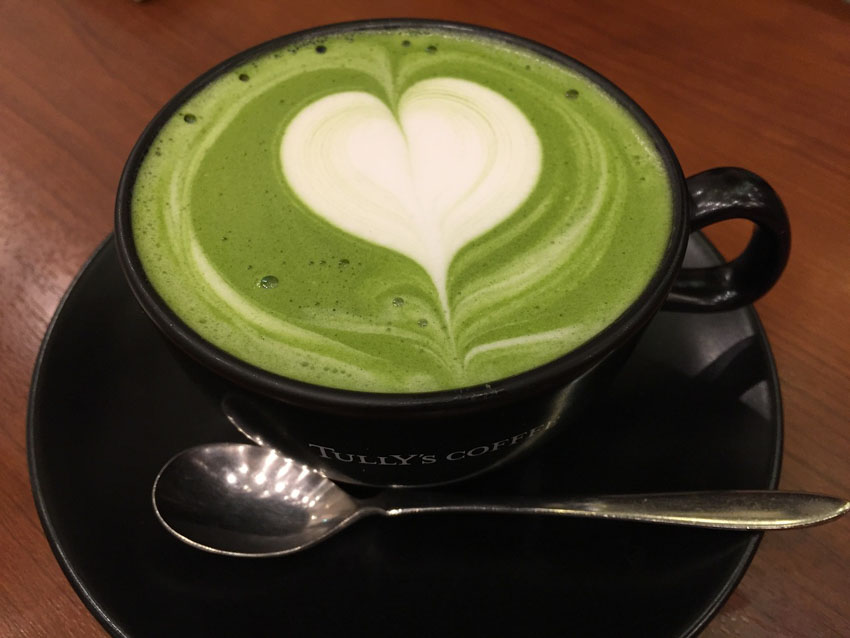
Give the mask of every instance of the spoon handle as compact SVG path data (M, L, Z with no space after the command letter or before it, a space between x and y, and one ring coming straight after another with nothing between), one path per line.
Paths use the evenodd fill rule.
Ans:
M658 523L707 528L737 530L774 530L804 527L826 522L847 513L850 508L850 502L839 498L815 494L769 490L733 491L717 491L616 495L566 499L542 499L531 497L513 500L483 501L474 497L421 492L394 493L391 498L403 504L394 507L388 503L369 503L389 515L429 512L477 512L554 515Z

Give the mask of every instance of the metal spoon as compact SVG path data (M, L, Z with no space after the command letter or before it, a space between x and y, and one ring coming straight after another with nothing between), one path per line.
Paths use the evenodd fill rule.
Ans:
M743 530L789 529L822 523L848 512L850 502L835 497L775 491L728 491L626 495L560 499L496 497L488 501L471 501L468 495L411 490L386 490L368 499L357 499L316 471L269 448L245 444L211 444L190 448L171 459L161 470L153 486L153 504L157 517L172 534L194 547L218 554L259 557L289 554L318 543L357 520L371 514L394 515L430 512L472 512L542 514L673 524L698 527Z

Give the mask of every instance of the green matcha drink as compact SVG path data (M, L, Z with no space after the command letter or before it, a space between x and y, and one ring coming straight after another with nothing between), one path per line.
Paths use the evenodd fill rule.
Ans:
M537 54L487 37L444 31L348 31L271 52L225 74L191 98L159 132L139 170L132 197L132 223L137 250L152 285L179 317L207 340L244 361L285 376L325 386L381 392L418 392L477 385L529 370L573 350L613 322L639 296L656 270L668 241L672 218L670 181L651 140L631 116L588 79Z

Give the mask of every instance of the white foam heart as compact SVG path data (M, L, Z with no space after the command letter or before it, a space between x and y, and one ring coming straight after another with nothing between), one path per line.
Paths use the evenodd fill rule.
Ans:
M447 311L446 280L451 259L466 244L504 220L522 204L536 184L542 162L541 145L532 124L513 103L495 91L470 81L452 78L432 78L413 85L401 96L395 113L373 94L353 91L329 95L306 106L289 124L283 136L280 151L284 176L299 198L313 211L347 232L403 254L417 261L431 275Z

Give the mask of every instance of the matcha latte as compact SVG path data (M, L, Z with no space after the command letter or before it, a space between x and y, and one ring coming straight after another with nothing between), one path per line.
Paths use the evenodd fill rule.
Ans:
M673 214L669 177L650 138L628 112L585 76L536 53L484 35L435 30L345 31L271 51L227 71L188 100L160 130L139 169L132 196L132 226L136 248L150 282L172 311L205 339L242 360L280 375L324 386L379 392L420 392L477 385L530 370L577 348L616 320L649 284L667 246Z

